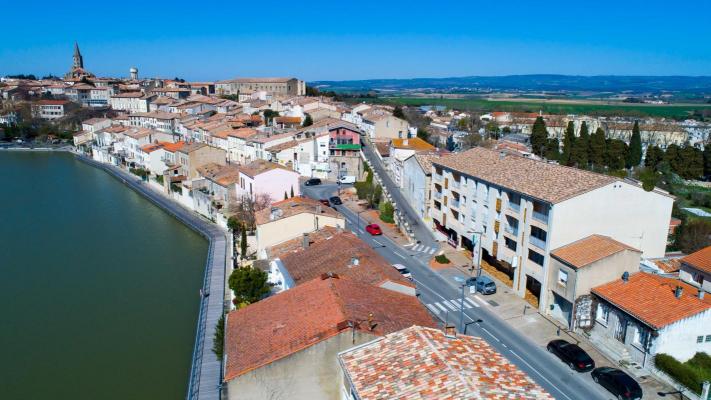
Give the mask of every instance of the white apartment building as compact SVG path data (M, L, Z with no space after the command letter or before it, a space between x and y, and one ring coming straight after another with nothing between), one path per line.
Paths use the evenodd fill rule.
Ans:
M145 95L141 92L129 92L125 93L115 94L109 98L109 104L113 110L118 110L127 111L131 113L141 112L145 113L149 112L149 105L151 101L156 96L149 96Z
M594 234L605 235L641 251L643 257L662 257L665 251L673 201L673 197L660 190L647 192L636 182L529 159L515 155L482 148L475 149L432 160L432 205L430 212L434 227L454 246L470 249L476 255L479 249L484 259L509 275L513 282L513 291L523 297L527 291L538 297L540 311L548 307L548 296L540 296L548 292L550 251Z
M67 100L41 100L31 105L32 117L50 120L58 119L63 117L72 109L77 108L77 105Z
M131 126L158 130L163 132L174 133L176 126L176 121L180 115L162 112L155 112L145 113L141 112L129 115L129 122Z

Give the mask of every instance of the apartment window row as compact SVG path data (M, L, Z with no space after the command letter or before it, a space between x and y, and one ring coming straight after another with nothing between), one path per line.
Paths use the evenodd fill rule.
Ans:
M529 249L528 254L528 259L537 264L541 266L543 266L545 256L533 250Z
M707 336L699 335L701 336L697 336L697 338L696 342L699 343L707 342L711 342L711 335L705 335Z

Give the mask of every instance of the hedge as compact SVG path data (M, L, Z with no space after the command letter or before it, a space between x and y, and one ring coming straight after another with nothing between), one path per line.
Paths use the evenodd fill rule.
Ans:
M655 356L654 362L656 367L690 390L698 394L701 393L703 382L711 379L711 358L708 354L702 353L698 353L691 359L683 363L668 354L660 353Z

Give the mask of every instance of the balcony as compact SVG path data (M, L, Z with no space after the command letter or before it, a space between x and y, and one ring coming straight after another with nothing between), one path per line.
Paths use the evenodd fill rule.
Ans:
M451 187L455 189L460 189L461 185L460 181L452 180L451 183Z
M534 210L532 214L533 218L537 220L546 224L548 224L549 215L546 213L542 213Z
M443 195L442 196L442 192L434 191L433 194L434 199L439 200L441 200Z
M449 203L450 207L459 208L460 206L460 202L459 200L451 199Z
M543 250L545 250L546 245L546 241L541 239L534 236L530 236L529 239L529 243Z
M443 177L442 174L439 174L435 172L433 175L433 179L436 181L442 181Z
M504 229L505 231L506 232L511 235L516 236L518 235L518 227L514 227L508 224L506 224Z
M513 203L509 202L508 204L508 208L514 212L516 213L520 213L520 204L518 203Z

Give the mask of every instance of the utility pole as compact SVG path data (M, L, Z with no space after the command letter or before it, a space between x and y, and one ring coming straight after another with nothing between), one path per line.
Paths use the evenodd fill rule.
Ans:
M460 332L464 333L464 303L465 291L465 287L467 287L466 282L462 284L461 288L460 309Z

